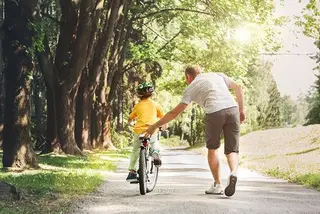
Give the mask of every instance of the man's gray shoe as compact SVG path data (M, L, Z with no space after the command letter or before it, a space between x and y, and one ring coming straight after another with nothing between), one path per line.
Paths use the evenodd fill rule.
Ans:
M222 195L223 193L223 186L221 184L217 184L215 183L213 184L212 185L208 190L205 191L206 195L207 194Z
M237 176L235 174L231 174L229 177L227 187L226 187L224 192L226 196L230 197L231 196L235 193L236 186L237 180Z

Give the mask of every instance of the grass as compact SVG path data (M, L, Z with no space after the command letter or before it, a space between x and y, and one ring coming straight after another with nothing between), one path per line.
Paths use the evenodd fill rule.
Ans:
M12 214L17 213L66 213L72 200L77 196L93 192L101 185L104 179L104 173L115 170L116 166L114 162L119 158L124 158L128 157L129 152L126 150L122 151L96 151L83 157L64 155L51 154L40 156L38 158L41 169L37 170L28 170L21 172L16 172L8 170L0 170L0 181L4 181L16 186L23 194L22 200L15 200L8 198L0 201L0 213ZM0 153L0 158L2 158L2 153Z
M316 147L316 148L309 149L297 152L289 153L285 155L289 156L294 155L298 155L307 153L318 150L320 149L320 147Z
M274 159L280 157L277 155L271 155L267 156L252 157L242 156L240 160L240 165L244 165L249 168L253 170L258 171L263 174L273 177L284 179L289 181L289 182L301 184L315 189L320 191L320 173L318 168L318 170L312 165L309 166L309 172L305 171L301 172L298 167L294 164L286 166L278 162L278 165L276 166ZM308 150L292 153L286 154L286 156L289 156L305 154L309 152L315 151L318 149L310 149L310 151ZM270 165L266 165L267 162L274 163Z
M310 187L314 188L319 191L320 191L320 173L311 173L300 175L302 174L297 174L292 171L283 171L278 168L274 168L266 171L266 174L273 177L282 178L287 180L291 182L297 183Z
M242 137L240 147L240 153L241 157L240 161L240 165L257 171L263 174L284 179L290 182L297 183L316 189L320 192L320 159L318 158L320 154L320 140L319 136L320 132L320 125L311 125L313 126L308 126L292 128L286 128L269 130L254 132Z

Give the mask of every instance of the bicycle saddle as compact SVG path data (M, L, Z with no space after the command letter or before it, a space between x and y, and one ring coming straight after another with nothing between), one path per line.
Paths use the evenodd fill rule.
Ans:
M145 137L145 135L140 135L139 138L139 140L145 140L150 141L150 138L149 137Z

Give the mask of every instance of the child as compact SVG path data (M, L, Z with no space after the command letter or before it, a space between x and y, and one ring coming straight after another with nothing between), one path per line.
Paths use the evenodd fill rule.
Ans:
M135 135L134 138L133 148L130 160L129 171L128 178L125 180L129 182L137 180L137 175L136 171L138 158L139 156L141 142L138 137L145 132L149 125L155 123L158 119L163 117L163 113L159 105L150 99L154 90L153 84L149 83L143 83L139 84L136 90L138 95L140 99L140 102L134 106L133 110L129 117L129 124L131 124L133 120L136 120L136 124L134 126L133 130ZM154 159L154 164L157 166L161 166L161 160L159 157L159 145L157 133L155 133L150 137L151 153Z

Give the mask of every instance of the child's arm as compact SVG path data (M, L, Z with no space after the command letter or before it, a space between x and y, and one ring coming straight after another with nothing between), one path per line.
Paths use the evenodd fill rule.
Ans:
M134 120L137 116L135 109L136 109L135 106L134 107L130 115L129 114L128 124L131 126L135 125L133 124Z
M129 126L134 126L134 119L129 118L128 122Z

